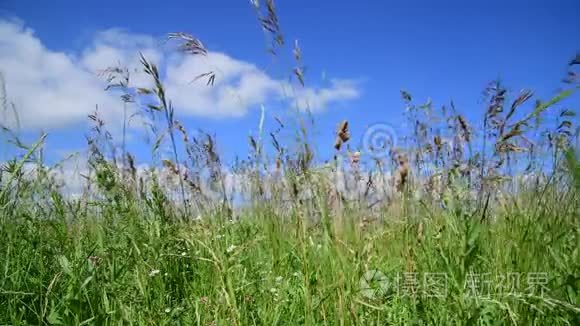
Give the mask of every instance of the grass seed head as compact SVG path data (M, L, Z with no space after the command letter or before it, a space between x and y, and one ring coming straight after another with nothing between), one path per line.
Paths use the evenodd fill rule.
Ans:
M336 150L340 150L342 145L343 144L347 142L350 138L350 134L348 128L348 121L344 120L340 125L338 129L335 144L334 146Z

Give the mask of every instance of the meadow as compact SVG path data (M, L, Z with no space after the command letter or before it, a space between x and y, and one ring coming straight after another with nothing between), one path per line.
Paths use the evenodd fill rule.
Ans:
M87 135L87 163L82 190L72 194L65 191L60 164L46 165L43 157L45 134L32 144L25 144L14 130L3 127L3 143L18 153L0 167L0 325L107 325L111 324L204 325L580 325L580 164L578 160L578 131L574 110L559 105L578 91L578 80L569 80L555 96L543 100L535 97L532 91L511 92L498 81L488 85L480 121L470 121L451 103L439 108L429 101L418 104L410 92L401 91L402 108L411 130L398 138L380 125L367 135L366 149L357 149L347 121L337 121L332 158L319 157L309 139L310 116L303 111L290 115L274 130L262 130L248 137L248 158L228 165L219 156L219 138L208 134L190 135L177 119L156 64L142 54L141 66L152 82L150 88L132 88L128 71L118 66L102 71L108 91L117 92L125 104L148 103L139 109L148 117L152 156L148 168L138 164L124 138L115 140L97 113L88 117L93 125ZM276 51L285 48L276 13L266 0L266 8L256 7L259 18ZM207 51L199 40L189 34L177 33L168 36L187 55L205 55ZM297 43L291 51L296 64L291 73L298 88L306 82ZM198 77L211 88L217 77L210 72ZM162 158L158 149L167 147L172 155ZM543 122L547 116L556 117L555 125ZM580 63L578 56L570 64L570 70Z

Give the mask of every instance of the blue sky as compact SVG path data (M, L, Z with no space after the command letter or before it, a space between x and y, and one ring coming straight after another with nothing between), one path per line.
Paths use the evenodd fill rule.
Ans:
M368 125L381 122L391 123L399 133L404 133L403 106L398 90L407 89L420 103L431 97L437 107L453 99L459 109L474 120L482 113L481 93L488 81L499 77L514 93L523 88L533 89L540 98L546 99L562 86L560 81L565 74L567 63L580 48L578 37L580 30L580 1L490 1L469 4L465 1L363 1L275 1L282 29L289 46L295 38L299 40L307 70L306 80L308 89L319 104L315 111L315 141L323 157L329 155L336 125L343 119L350 120L355 147ZM192 33L203 41L210 52L220 54L211 64L234 66L232 83L249 75L265 85L259 90L237 87L236 92L249 92L240 110L227 103L213 107L202 100L219 99L215 93L207 98L195 97L196 88L189 90L183 82L185 76L168 76L175 88L177 116L191 130L198 128L217 134L219 147L227 159L247 154L247 135L256 131L262 103L266 108L266 128L275 128L272 116L285 114L284 104L277 100L276 93L269 85L286 80L293 65L289 60L273 61L265 50L266 42L249 1L240 0L190 1L62 1L2 0L0 7L0 70L5 75L8 98L16 103L25 120L23 134L30 136L42 129L49 131L48 150L54 158L63 153L83 148L87 124L86 113L99 103L111 120L118 121L121 110L108 98L97 95L96 84L89 73L108 58L101 49L111 48L130 64L138 50L148 50L152 58L160 57L160 65L181 71L197 62L181 61L156 48L166 33L180 31ZM26 97L39 87L38 80L28 81L26 75L14 72L16 66L31 67L36 64L42 66L42 77L56 92L40 96L33 105ZM32 39L40 43L42 48L31 58L25 58ZM147 152L136 135L131 141L143 158ZM69 108L54 114L40 103ZM58 76L72 75L70 82L55 81ZM36 69L27 75L35 79ZM189 100L203 103L189 105Z

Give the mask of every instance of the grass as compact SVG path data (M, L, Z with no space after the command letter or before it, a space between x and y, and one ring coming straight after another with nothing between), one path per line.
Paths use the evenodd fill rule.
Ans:
M527 89L513 96L497 81L486 88L486 109L480 122L469 122L452 104L437 109L430 101L417 105L409 92L401 91L409 126L414 126L395 148L392 133L379 125L372 127L362 143L382 147L350 149L349 121L341 122L335 135L334 157L323 165L309 143L310 123L298 112L290 122L277 118L278 127L265 138L264 115L260 119L259 134L249 136L249 159L228 169L220 159L215 138L207 133L192 137L176 118L156 65L141 55L141 62L154 87L132 88L128 69L117 67L104 70L109 90L121 92L125 119L131 106L146 118L148 136L153 139L150 169L141 169L127 147L125 127L120 150L97 113L89 116L94 125L87 139L88 154L84 188L73 196L59 185L58 166L46 166L43 156L44 135L34 145L25 145L11 129L3 128L4 133L21 152L0 169L0 325L100 325L107 324L211 325L580 325L580 280L579 165L573 143L579 138L571 110L552 111L579 88L573 81L552 99L528 105L534 94ZM260 22L271 42L270 53L280 55L285 43L273 1L253 2ZM185 55L209 55L200 40L186 33L169 34ZM291 69L297 87L305 87L302 51L295 41L292 52L297 66ZM241 178L242 189L232 192L228 183L228 172ZM210 71L195 78L207 78L207 88L220 76ZM557 118L553 127L539 121L549 112ZM162 157L158 149L167 145L171 158ZM289 131L295 140L285 143Z
M384 216L382 221L361 225L356 211L346 213L340 221L333 220L328 228L320 224L305 226L303 211L297 210L287 216L280 216L268 207L256 207L233 222L220 214L204 216L198 221L180 221L159 213L155 203L146 201L97 202L88 207L80 202L68 201L52 192L49 206L17 205L9 214L3 212L0 235L4 240L1 244L0 321L4 324L108 324L114 323L228 325L264 324L429 324L450 325L477 324L492 325L515 324L577 324L579 314L578 297L578 208L570 201L560 201L548 194L542 204L510 207L497 215L493 223L482 224L462 209L460 203L445 210L417 209L411 223ZM386 284L368 271L381 271L390 283Z

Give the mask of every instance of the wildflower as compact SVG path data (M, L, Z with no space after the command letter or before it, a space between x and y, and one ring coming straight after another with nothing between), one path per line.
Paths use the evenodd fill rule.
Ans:
M156 269L154 270L152 270L149 274L150 277L153 277L160 273L160 270Z
M165 313L170 313L171 311L171 309L170 308L166 308L165 311Z
M227 254L228 253L230 253L234 251L236 247L235 245L232 245L230 246L226 249Z
M186 256L186 252L182 252L181 255L182 257Z
M276 294L277 290L276 288L270 288L270 292L274 294Z
M282 282L283 278L282 276L277 276L279 277L276 277L275 281L278 283Z

